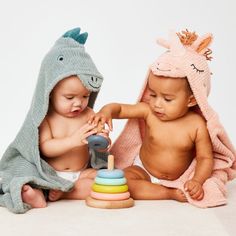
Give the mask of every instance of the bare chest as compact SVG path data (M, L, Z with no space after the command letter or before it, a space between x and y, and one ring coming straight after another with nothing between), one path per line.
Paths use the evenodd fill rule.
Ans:
M86 124L87 120L83 118L78 119L74 118L73 119L67 118L69 119L63 119L59 120L59 119L50 120L50 126L52 134L54 138L60 138L69 136Z
M184 150L191 150L193 147L193 131L192 127L191 127L182 120L169 122L161 122L156 119L151 119L149 123L148 121L147 127L146 134L145 136L149 143L154 145L157 147L165 149L168 148L169 150L173 149Z

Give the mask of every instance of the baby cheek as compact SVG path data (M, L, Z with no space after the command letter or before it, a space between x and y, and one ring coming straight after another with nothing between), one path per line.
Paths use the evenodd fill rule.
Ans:
M168 104L165 104L164 108L166 112L167 112L171 114L172 114L176 113L179 109L178 105L179 107L179 105L172 101L173 102L168 102Z
M154 109L155 107L153 103L151 102L149 102L149 106L152 111L156 110Z
M66 101L63 106L63 109L68 110L69 108L70 110L73 105L72 101Z
M89 102L89 99L86 99L84 102L84 106L87 107Z

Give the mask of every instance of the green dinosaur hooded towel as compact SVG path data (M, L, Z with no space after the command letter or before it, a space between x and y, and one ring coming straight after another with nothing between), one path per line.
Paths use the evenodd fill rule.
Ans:
M21 195L22 186L27 183L34 187L44 189L58 189L64 191L68 191L73 187L73 183L58 176L52 167L47 164L44 160L40 158L39 145L38 128L46 115L48 110L49 100L49 94L57 83L61 80L72 75L77 75L85 87L92 92L90 96L89 105L92 109L97 95L99 91L103 80L102 76L98 71L94 63L89 55L85 50L84 45L88 35L87 33L80 33L80 27L67 32L61 37L56 42L52 48L46 55L42 62L36 87L30 109L20 130L15 139L8 147L0 161L0 205L6 207L11 211L15 213L23 213L30 209L30 206L22 202ZM94 160L95 165L102 165L99 160Z

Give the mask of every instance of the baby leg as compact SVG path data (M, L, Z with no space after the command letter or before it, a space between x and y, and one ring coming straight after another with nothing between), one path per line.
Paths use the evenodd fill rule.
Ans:
M168 188L161 185L155 183L155 184L151 182L150 177L147 172L140 167L135 165L125 169L125 176L127 179L128 184L130 193L131 193L131 197L138 200L158 200L171 199L176 200L182 202L186 202L187 200L184 194L181 190L172 188Z
M52 201L56 201L60 199L73 199L82 200L86 198L90 193L93 182L96 175L96 170L95 170L91 168L89 169L87 169L81 172L79 179L75 182L74 188L69 192L63 192L59 190L50 190L49 195L49 200Z
M22 187L22 191L21 193L23 202L28 204L32 206L32 208L43 208L47 206L45 198L43 194L42 190L33 188L29 185L25 185Z

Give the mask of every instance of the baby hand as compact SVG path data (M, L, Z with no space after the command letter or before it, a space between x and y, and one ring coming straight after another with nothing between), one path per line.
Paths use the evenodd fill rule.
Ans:
M88 144L87 137L96 133L97 133L96 125L92 124L90 124L86 123L86 124L82 126L82 127L77 130L71 135L72 141L75 145L74 146L76 147L81 146L87 144Z
M103 112L99 112L97 113L92 115L89 120L88 123L91 124L95 124L96 126L100 125L98 126L104 127L105 123L107 123L110 131L112 131L113 127L112 122L112 118L111 114L110 114Z
M185 191L187 191L192 199L197 200L198 200L198 201L202 199L204 195L204 192L201 184L197 181L192 179L192 180L187 181L184 185Z

